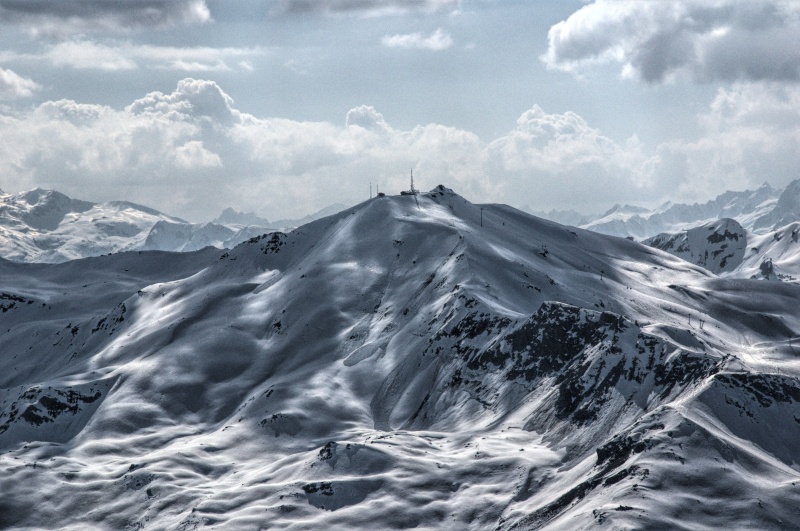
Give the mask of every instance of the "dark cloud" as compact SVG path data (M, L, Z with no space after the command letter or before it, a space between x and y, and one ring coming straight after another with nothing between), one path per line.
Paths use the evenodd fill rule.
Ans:
M549 29L549 49L542 59L550 68L576 72L593 63L620 62L623 66L623 74L641 79L649 83L659 83L679 74L689 75L698 81L800 81L800 2L778 0L751 2L724 0L713 3L695 0L650 2L613 0L596 0Z
M59 34L67 34L78 31L88 31L100 29L113 30L166 26L181 23L202 23L210 20L210 12L204 0L10 0L0 0L0 21L26 25L36 33Z
M356 13L377 14L392 13L419 10L435 10L458 5L458 0L280 0L278 11L285 13L316 14Z

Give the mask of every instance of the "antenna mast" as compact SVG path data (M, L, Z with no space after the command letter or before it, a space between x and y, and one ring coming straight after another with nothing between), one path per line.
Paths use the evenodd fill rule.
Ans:
M415 189L413 179L413 167L411 170L411 177L410 190L401 191L400 194L405 196L410 195L415 196L419 194L419 191Z

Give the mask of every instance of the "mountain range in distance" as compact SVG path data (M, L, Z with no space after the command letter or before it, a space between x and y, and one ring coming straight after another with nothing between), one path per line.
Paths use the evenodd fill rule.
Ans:
M791 182L785 189L775 189L766 183L757 189L738 192L728 191L705 203L683 204L666 203L654 209L631 205L617 205L602 214L586 215L571 211L532 212L529 208L523 209L535 215L561 223L615 236L632 238L639 241L664 233L676 232L692 228L724 218L736 219L747 230L760 232L775 229L800 220L800 180Z
M275 230L287 231L346 208L340 204L331 205L305 218L269 221L252 213L243 213L227 207L213 222L191 223L143 206L121 201L96 203L73 199L55 191L38 189L18 194L0 194L0 256L13 261L53 263L123 251L148 250L187 252L210 246L227 250L247 240ZM800 278L800 262L795 258L800 219L800 181L794 181L781 191L766 184L754 191L727 192L703 204L665 204L654 210L629 205L617 206L598 216L587 216L569 211L538 213L542 217L595 232L634 239L671 253L717 274L746 278L757 278L789 281Z
M253 237L227 251L210 247L190 252L136 251L50 264L0 262L0 528L314 529L788 529L800 520L800 370L797 360L799 283L734 277L724 269L743 252L735 244L736 224L725 221L701 229L676 246L703 244L733 255L716 273L654 247L537 218L504 205L475 205L443 186L424 194L375 198L294 229Z
M154 250L187 252L207 247L230 248L255 236L274 230L288 230L343 209L344 205L334 205L301 219L270 222L253 214L246 214L227 209L214 221L206 223L190 223L147 207L124 201L97 203L73 199L55 190L37 189L17 194L0 194L0 257L14 261L52 263L124 251Z

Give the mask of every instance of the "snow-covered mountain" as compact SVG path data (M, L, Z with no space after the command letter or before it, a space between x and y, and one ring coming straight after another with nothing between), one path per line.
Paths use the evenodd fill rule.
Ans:
M716 273L731 277L776 280L791 282L800 282L800 222L795 222L775 230L760 234L745 230L735 220L726 219L684 231L673 233L665 233L641 242L662 250Z
M794 182L784 191L774 189L766 183L754 191L733 192L727 191L716 198L703 204L677 204L667 203L654 210L627 205L614 207L599 217L581 225L584 229L621 237L632 237L638 240L650 238L659 234L682 231L725 218L732 218L749 230L776 226L768 224L766 220L778 206L780 197L784 197L784 203L794 196L796 201L800 201L800 188ZM796 211L793 221L800 221L800 211Z
M259 226L265 227L276 226L264 218L262 218L251 212L247 213L237 211L229 206L228 208L224 209L218 217L211 222L213 223L223 225Z
M11 195L0 192L0 257L13 261L28 262L56 263L117 252L135 250L191 251L207 246L231 248L253 237L275 230L286 231L342 210L344 205L334 204L304 218L293 220L287 219L270 222L251 213L240 213L229 207L212 223L190 223L143 206L121 201L94 203L73 199L59 192L51 190L36 189L32 191Z
M240 226L271 227L284 230L298 227L319 219L335 214L349 207L340 203L334 203L320 210L302 218L296 219L282 219L272 222L260 217L253 213L247 213L239 212L231 208L226 208L212 223L221 224L228 226Z
M800 328L798 284L721 277L661 251L631 241L558 225L500 205L474 205L442 186L425 195L376 198L293 231L254 238L226 252L207 249L193 253L132 252L53 265L0 263L0 528L194 529L203 526L236 529L590 529L787 529L800 522L800 368L793 342Z
M747 231L735 220L728 218L723 219L684 231L676 233L665 233L641 242L647 245L660 249L718 274L735 270L743 261L747 245Z
M128 250L192 251L210 245L220 248L231 248L253 237L275 230L287 231L346 209L346 205L334 204L301 219L284 219L271 222L252 213L242 213L228 207L211 223L189 223L145 207L124 202L113 202L96 204L69 198L55 191L37 189L32 191L13 195L0 195L0 256L15 261L52 263ZM794 181L783 191L774 189L767 184L755 191L726 192L708 203L691 205L666 203L654 210L628 205L618 205L598 216L589 216L570 211L535 212L537 216L601 233L640 240L662 235L666 238L695 227L712 224L723 218L733 219L750 232L763 233L800 220L800 181Z
M145 241L151 228L158 222L185 223L180 219L169 216L143 206L121 201L102 203L94 203L72 199L56 191L36 189L28 192L10 195L0 195L0 257L14 261L51 263L139 248Z
M769 212L755 219L752 226L753 230L777 229L794 222L800 221L800 180L795 180L786 187L779 197L775 207Z
M230 249L249 239L278 230L287 232L297 227L340 211L346 207L340 204L334 204L304 218L292 220L286 219L271 222L252 213L242 213L230 208L225 209L215 221L210 223L179 223L160 221L152 227L145 241L139 248L145 250L157 250L183 252L198 250L208 246L224 249Z
M549 211L539 211L533 210L529 205L522 205L519 209L535 216L554 221L563 225L576 226L576 227L584 225L592 221L596 216L579 213L573 210L558 210L552 209Z
M198 250L208 246L212 246L220 249L233 247L252 237L263 234L270 230L264 227L244 227L236 231L228 226L211 223L178 223L163 221L159 221L150 230L145 241L139 248L143 250L156 250L182 252Z

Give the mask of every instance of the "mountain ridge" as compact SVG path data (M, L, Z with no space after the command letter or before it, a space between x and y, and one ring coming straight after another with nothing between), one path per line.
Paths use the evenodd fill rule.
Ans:
M4 196L0 214L0 226L6 229L0 238L0 255L14 260L55 262L118 251L139 249L194 250L203 245L230 248L253 236L275 230L288 230L345 209L345 205L332 205L301 219L270 222L251 213L242 213L228 207L211 223L189 223L143 206L121 201L95 204L72 199L55 191L36 189L24 193ZM763 233L800 220L792 206L800 200L798 180L783 190L774 189L767 182L755 191L726 192L703 204L675 204L668 202L653 210L631 205L617 205L598 216L589 216L570 211L534 212L537 216L601 233L642 240L662 234L673 234L724 218L734 219L750 232ZM99 214L82 221L80 214L89 210L90 206ZM131 220L125 211L138 212L138 219ZM37 206L43 197L51 199ZM62 222L70 214L69 224Z
M113 201L97 203L73 199L57 191L37 188L20 194L4 194L0 203L0 256L17 261L54 263L117 252L140 250L193 251L209 245L221 248L230 248L254 236L278 229L288 229L339 210L340 205L333 205L300 220L279 220L275 226L257 216L225 211L218 220L226 215L232 220L227 225L219 223L190 223L182 219L164 214L154 209L126 201ZM260 222L265 224L241 223L241 221Z
M767 220L771 212L777 207L781 196L796 196L796 185L790 184L785 190L777 190L765 183L757 189L740 192L726 191L706 203L682 204L667 203L658 209L651 211L627 205L623 207L615 208L581 226L589 230L622 237L633 237L640 240L653 237L660 233L676 232L725 218L732 218L750 230L758 229L779 228L774 223L770 225Z

